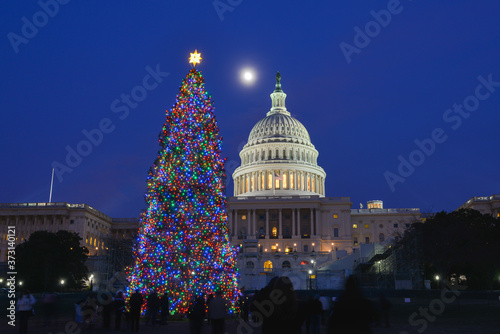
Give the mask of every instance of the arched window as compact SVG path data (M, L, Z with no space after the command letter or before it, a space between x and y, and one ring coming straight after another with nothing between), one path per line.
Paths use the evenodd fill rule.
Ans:
M282 268L285 269L290 269L291 267L291 263L288 261L284 261L282 264Z
M268 272L272 271L273 265L271 261L269 260L265 262L264 265L264 271L268 271Z
M250 261L249 260L246 264L246 268L249 269L253 269L255 266L254 262Z
M384 233L380 233L379 236L379 242L383 242L385 240L385 236Z

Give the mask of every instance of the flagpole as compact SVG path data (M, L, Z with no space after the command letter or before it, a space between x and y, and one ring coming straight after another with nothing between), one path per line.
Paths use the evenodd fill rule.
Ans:
M272 185L273 189L273 198L275 195L275 189L276 177L276 173L273 171Z
M52 174L51 183L50 190L49 199L49 203L51 203L52 193L53 185L54 173L54 169L53 167Z

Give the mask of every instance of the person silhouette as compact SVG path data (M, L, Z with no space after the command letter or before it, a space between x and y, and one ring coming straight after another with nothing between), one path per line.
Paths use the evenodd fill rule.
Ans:
M292 282L286 275L279 277L274 277L265 288L260 291L255 297L253 304L257 304L265 308L267 312L262 312L262 334L300 334L304 316L303 312L299 312L298 304Z
M373 322L375 313L372 304L368 299L364 298L359 290L357 282L355 277L352 275L347 278L345 285L345 289L336 302L333 308L332 314L329 320L327 333L355 333L360 334L371 333L370 324Z
M132 332L138 332L139 330L139 326L141 311L142 306L144 302L142 295L139 290L135 290L137 291L131 295L129 303L130 303L130 314L131 326Z

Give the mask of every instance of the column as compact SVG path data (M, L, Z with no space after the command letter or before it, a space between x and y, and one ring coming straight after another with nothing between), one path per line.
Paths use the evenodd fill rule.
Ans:
M235 238L239 238L237 219L237 214L235 215L236 210L232 209L234 210L230 210L232 211L232 214L234 218L234 235L237 237Z
M266 209L266 230L265 239L269 239L269 209Z
M314 213L312 207L310 210L310 214L311 230L311 238L313 237L314 233L314 215L313 215Z
M253 225L252 235L255 237L257 235L256 222L256 212L257 210L255 209L251 211L253 211L253 221L252 225Z
M278 238L281 239L283 238L282 227L282 210L280 207L279 212L279 231Z
M295 222L295 214L296 210L294 209L292 209L292 237L293 239L296 235Z
M280 186L280 190L284 189L283 170L280 169L279 174L280 174L280 178L281 178L279 181Z
M248 225L247 232L247 238L251 236L252 235L251 230L251 210L247 210L247 227Z
M273 190L273 194L275 194L275 182L276 184L275 180L275 176L274 175L275 171L273 169L271 172L271 187L272 185L271 189Z
M297 235L300 237L302 237L301 230L301 213L300 209L301 208L297 209L297 223L298 221L297 229L298 227Z

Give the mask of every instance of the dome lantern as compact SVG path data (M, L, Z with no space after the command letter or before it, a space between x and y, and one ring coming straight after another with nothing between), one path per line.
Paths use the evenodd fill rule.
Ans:
M273 92L270 96L272 100L272 105L271 109L267 114L267 116L277 113L279 113L290 116L290 114L287 110L285 106L285 100L287 95L284 93L281 87L281 76L279 71L278 70L276 77L276 84L274 92Z

